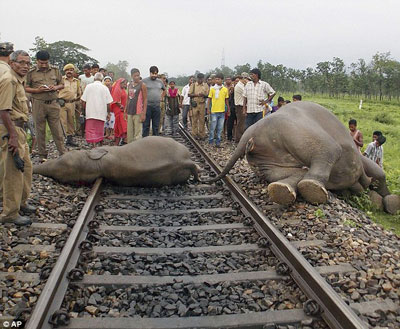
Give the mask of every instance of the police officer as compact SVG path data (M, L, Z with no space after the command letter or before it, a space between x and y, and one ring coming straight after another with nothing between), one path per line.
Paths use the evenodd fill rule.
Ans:
M49 65L50 54L46 51L41 50L36 55L37 65L28 72L25 91L32 94L32 109L35 125L37 137L38 151L40 160L43 161L47 158L46 141L46 121L47 121L60 156L65 152L60 118L60 107L57 101L58 95L58 91L64 88L62 81L62 77L58 68Z
M11 69L9 65L9 57L10 55L13 51L13 44L9 42L1 42L0 45L0 77ZM2 201L3 194L2 189L4 173L3 169L2 160L0 156L0 200Z
M21 49L12 53L10 57L11 70L0 77L0 143L2 163L4 172L3 185L3 210L0 216L0 223L13 223L20 226L31 224L31 220L27 217L21 216L18 212L33 213L36 209L27 203L30 194L32 178L32 166L29 155L29 147L27 143L27 136L25 130L25 126L28 119L28 112L27 99L24 88L24 77L28 72L31 64L29 54Z
M9 65L9 57L10 55L13 51L13 44L9 42L1 42L0 45L0 77L11 69Z
M73 142L73 136L75 132L75 127L74 122L76 107L76 102L80 100L81 94L80 85L78 79L74 77L75 67L73 64L66 64L63 69L66 75L62 77L63 81L64 87L59 93L59 97L61 100L61 121L67 138L66 145L73 146L79 146Z

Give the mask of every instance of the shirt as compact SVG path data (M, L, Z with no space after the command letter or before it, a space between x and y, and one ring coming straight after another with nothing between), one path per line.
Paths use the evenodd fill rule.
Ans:
M190 97L188 96L190 87L188 83L187 85L184 86L182 90L183 101L182 104L185 105L190 105Z
M37 67L32 68L28 73L26 77L26 86L32 88L38 88L41 86L45 85L49 86L53 85L53 86L62 84L62 77L60 72L58 68L51 66L49 66L46 70L41 70ZM44 92L32 94L32 99L43 100L54 100L58 98L58 91L51 91L49 92Z
M81 98L82 100L86 102L86 119L95 119L103 121L106 121L107 113L107 104L113 103L113 99L108 88L99 81L95 81L94 83L87 85L85 90Z
M367 147L364 153L365 153L367 157L376 163L376 161L379 157L379 166L382 167L383 163L383 148L382 146L378 146L377 147L376 142L371 142Z
M143 110L143 94L142 92L143 82L140 82L135 86L133 82L130 82L128 86L128 99L127 112L130 116L131 115L141 114Z
M87 77L85 76L87 75L83 74L79 76L79 80L81 81L81 85L82 91L84 91L87 85L93 83L94 81L94 76Z
M198 84L198 82L194 82L190 87L189 94L199 94L201 93L205 95L206 96L209 94L209 89L208 85L204 82L202 84ZM199 104L200 103L205 103L207 97L198 97L194 97L194 101Z
M255 85L253 81L248 82L244 88L244 92L243 96L247 98L247 113L254 113L263 112L264 106L259 104L260 102L265 100L271 95L275 93L271 86L265 81L259 80Z
M71 81L66 78L66 76L62 77L64 85L64 89L60 90L59 93L59 98L70 101L75 100L80 98L81 94L79 83L79 80L75 78L74 77Z
M164 91L165 87L162 81L163 80L157 79L153 80L149 77L143 79L143 84L144 82L147 88L147 101L148 105L156 106L160 106L161 93L163 89Z
M24 84L24 78L18 75L13 69L3 74L0 78L0 111L5 110L9 111L10 117L12 121L21 120L28 122L28 114L29 112L27 104L27 98L25 93Z
M0 60L0 77L5 73L9 71L10 69L11 71L11 66L10 68L9 64L4 61Z
M236 106L243 106L243 103L244 97L243 97L245 85L240 81L236 84L236 85L234 89L234 102Z
M217 95L217 91L215 87L210 88L210 91L208 97L211 98L212 102L212 106L211 111L213 113L218 113L225 112L225 99L229 99L229 92L227 88L223 86L222 87L219 91L218 98L216 98Z

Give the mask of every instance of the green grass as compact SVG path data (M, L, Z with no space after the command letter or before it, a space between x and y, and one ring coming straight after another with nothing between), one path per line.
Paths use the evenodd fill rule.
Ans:
M303 95L303 100L312 101L322 105L333 112L343 123L347 128L349 119L356 119L358 123L358 129L363 133L364 139L364 144L363 151L372 140L372 132L379 129L386 136L387 140L384 146L384 162L383 166L386 174L388 186L392 193L396 194L400 194L400 156L399 152L400 148L400 102L396 101L389 102L385 101L381 102L377 101L363 99L363 105L361 110L359 110L360 99L350 97L332 98L322 96L308 95ZM394 231L400 235L400 214L394 216L375 209L366 202L364 196L353 199L350 203L365 211L373 220L386 228ZM292 94L281 95L286 99L291 99Z

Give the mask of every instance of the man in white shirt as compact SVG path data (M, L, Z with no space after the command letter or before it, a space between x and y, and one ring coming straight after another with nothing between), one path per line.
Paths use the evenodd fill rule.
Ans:
M190 110L190 103L189 90L194 80L194 78L193 76L189 78L189 80L188 84L183 87L181 95L181 104L183 108L182 114L182 118L184 129L187 129L187 117Z
M81 98L83 107L85 110L86 118L85 133L86 141L94 147L99 143L101 146L104 138L104 126L108 113L110 113L110 105L113 101L113 99L108 88L102 84L103 76L101 73L96 73L94 77L94 83L88 84Z
M250 71L250 77L252 81L247 83L244 89L244 93L243 112L246 116L246 129L258 121L263 118L263 110L265 105L270 103L276 93L272 88L267 82L261 80L261 71L256 68Z
M85 64L83 68L83 72L85 73L79 76L80 84L82 91L83 93L87 85L94 82L94 76L92 76L91 71L91 65L89 64Z
M247 72L243 72L240 77L239 81L236 85L234 89L234 100L236 112L237 120L237 125L235 133L235 143L239 143L240 139L244 132L245 128L246 117L244 113L243 114L244 90L245 86L250 79L250 77L248 73Z

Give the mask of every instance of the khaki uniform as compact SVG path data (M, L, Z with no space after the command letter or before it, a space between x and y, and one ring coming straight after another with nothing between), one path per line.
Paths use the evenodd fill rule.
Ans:
M60 90L58 96L66 102L61 108L60 114L61 122L63 126L65 134L68 136L72 136L75 132L75 123L74 125L76 106L76 102L80 100L81 94L80 85L78 79L74 78L70 81L64 75L63 79L64 89Z
M29 147L27 143L27 135L24 128L18 127L24 125L28 120L28 109L24 86L24 79L12 70L4 74L0 79L0 110L5 110L9 111L10 117L15 126L18 140L18 152L25 165L23 173L16 168L12 154L8 149L8 140L1 138L6 135L8 131L3 123L0 123L0 140L1 157L4 175L3 182L3 213L0 215L2 219L13 219L18 216L21 205L25 205L30 194L32 179L32 165L29 154Z
M62 129L60 119L60 107L57 101L58 96L56 91L52 92L45 92L36 94L32 94L32 110L37 137L38 151L40 158L47 158L46 141L46 121L47 121L51 131L52 136L56 145L58 151L61 155L65 152L63 140ZM26 86L32 88L38 88L43 85L58 85L62 83L62 78L58 68L50 66L46 71L40 71L36 66L28 72L26 79Z
M4 167L2 163L1 156L0 159L0 200L2 200L3 190L3 183L4 171ZM4 62L5 61L0 60L0 79L7 71L8 73L11 69L11 68L8 63Z
M192 136L200 138L206 138L205 129L205 102L209 92L209 87L204 81L201 85L196 82L191 85L189 90L189 94L198 94L203 93L206 97L195 97L191 98L197 103L197 107L192 107Z
M78 78L78 86L80 93L80 95L78 101L75 102L75 133L79 135L83 135L81 133L81 119L80 117L82 113L82 108L80 99L81 95L82 97L83 91L81 87L81 82Z
M11 70L11 68L8 63L4 62L5 61L0 60L0 77L5 73Z

